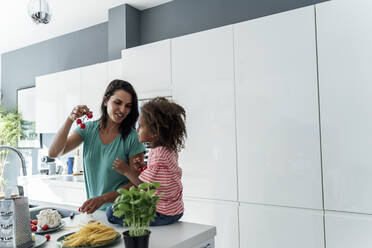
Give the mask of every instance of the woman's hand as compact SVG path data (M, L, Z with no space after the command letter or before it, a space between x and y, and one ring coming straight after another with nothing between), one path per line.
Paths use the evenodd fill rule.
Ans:
M83 203L83 204L79 209L80 212L88 213L89 214L93 213L102 206L105 202L105 201L103 198L103 196L99 196L97 197L96 197L89 199Z
M87 106L85 105L79 105L75 107L74 108L70 114L69 116L70 120L74 121L79 118L83 116L89 114L87 113L91 113L91 112Z
M119 158L116 158L113 164L113 169L118 172L124 175L126 175L130 169L129 165L123 161Z

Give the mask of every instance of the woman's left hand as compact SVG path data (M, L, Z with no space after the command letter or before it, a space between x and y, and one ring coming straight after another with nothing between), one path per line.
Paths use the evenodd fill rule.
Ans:
M88 213L89 214L93 213L102 206L105 202L102 196L97 196L99 197L96 197L89 199L83 203L83 204L79 209L80 212Z

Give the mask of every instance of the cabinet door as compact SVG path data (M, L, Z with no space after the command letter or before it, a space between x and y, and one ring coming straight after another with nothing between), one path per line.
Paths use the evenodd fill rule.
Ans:
M122 70L123 68L122 63L122 59L117 59L119 60L115 60L106 62L106 63L108 67L108 83L112 81L112 80L119 79L123 79Z
M72 70L64 71L39 77L36 78L36 126L37 132L44 133L56 133L62 124L71 112L74 106L80 104L80 69L74 69Z
M233 202L216 201L208 200L204 200L184 199L185 211L184 215L181 220L184 221L202 224L212 225L216 226L217 232L215 240L217 248L222 247L239 248L239 242L238 229L239 225L238 218L238 204Z
M372 38L371 17L372 2L368 0L357 0L355 1L332 1L316 6L317 18L319 65L319 75L321 114L323 165L325 188L325 209L355 212L372 213L372 182L371 178L372 170L372 108L372 74L371 67L372 49L371 44Z
M279 248L277 247L294 248L324 248L323 213L322 211L314 210L308 210L296 208L269 206L254 204L241 204L239 208L240 240L240 247Z
M57 80L59 88L59 98L56 99L61 106L60 121L60 126L64 122L71 112L74 107L80 104L81 100L80 91L81 93L80 82L81 77L80 72L80 68L64 71L57 74L58 78Z
M36 132L41 133L55 133L58 129L58 124L59 118L58 114L60 110L58 109L58 105L56 99L58 99L58 84L53 78L53 73L52 75L40 76L35 79L36 89L36 110L35 112Z
M235 129L234 83L233 64L233 43L232 26L225 27L189 35L172 40L172 62L173 94L175 101L185 108L187 117L187 128L188 136L186 142L186 147L180 155L180 165L183 170L184 193L186 196L228 200L237 200L237 191Z
M352 214L336 212L329 212L327 211L325 215L325 220L326 248L348 248L352 247L365 248L370 248L372 243L372 238L371 234L372 230L372 215L356 214Z
M132 84L138 95L139 99L151 98L157 96L171 96L171 78L170 45L170 40L165 40L163 41L157 42L124 50L122 52L123 79Z
M100 106L107 86L109 84L108 77L108 63L97 64L81 68L81 103L87 105L89 109L93 112L93 119L91 120L96 120L100 118L101 114Z
M322 209L322 195L318 109L314 8L307 7L241 23L234 25L234 48L236 84L237 138L237 151L239 178L239 201Z

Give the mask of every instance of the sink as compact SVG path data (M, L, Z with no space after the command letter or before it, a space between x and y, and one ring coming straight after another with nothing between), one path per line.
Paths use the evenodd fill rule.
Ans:
M71 216L80 214L80 212L67 209L58 208L48 207L42 206L44 207L38 207L30 208L29 210L30 214L30 218L33 219L37 219L36 215L38 215L41 210L50 209L57 210L61 216L63 218L67 217L71 217Z

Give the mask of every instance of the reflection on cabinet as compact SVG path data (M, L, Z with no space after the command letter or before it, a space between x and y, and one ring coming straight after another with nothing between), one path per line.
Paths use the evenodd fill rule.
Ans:
M64 122L74 106L80 104L80 68L56 73L38 77L36 79L36 131L40 133L56 133L61 124Z
M316 210L308 210L296 208L269 206L254 204L242 204L239 206L240 242L240 247L243 248L247 247L268 248L276 248L280 247L291 248L324 248L323 217L323 212Z
M86 104L93 112L93 120L98 119L101 114L100 107L104 93L109 82L115 79L122 79L122 69L121 60L116 60L103 63L93 65L42 76L36 78L36 128L38 133L56 133L59 128L71 112L74 107L80 104ZM71 131L77 126L74 123Z
M239 225L238 218L238 204L239 203L208 200L191 199L187 198L188 199L184 199L185 211L184 215L181 220L183 221L204 224L212 225L216 226L217 230L216 241L216 248L221 248L228 247L235 248L239 247L239 242L238 229Z
M372 117L371 113L372 99L372 86L371 82L372 76L371 66L372 49L371 44L372 36L371 21L372 2L368 0L358 0L354 1L331 1L316 6L318 38L320 99L321 106L323 162L325 186L325 209L355 212L372 213L372 182L371 178L372 170L372 155L371 151L372 143Z
M157 96L171 96L171 73L170 40L166 40L157 42L124 50L122 52L122 67L123 79L127 81L133 85L138 95L139 99L151 98Z
M233 63L233 43L232 26L220 28L172 39L172 61L173 99L185 108L187 117L187 127L188 137L186 141L186 148L180 153L180 165L183 170L184 193L186 196L228 200L237 200L237 188L236 165L234 86Z
M234 25L234 47L236 86L237 136L237 153L239 177L239 201L249 202L322 209L322 194L318 115L317 81L314 15L314 7L307 7Z
M81 68L81 103L88 106L88 107L93 113L93 120L99 119L101 114L100 108L104 93L106 88L108 84L108 67L106 63L98 64Z

